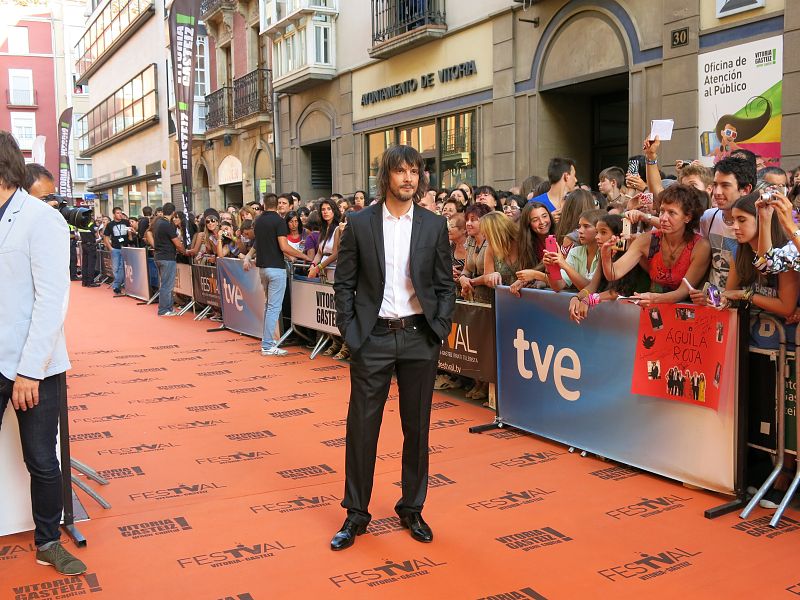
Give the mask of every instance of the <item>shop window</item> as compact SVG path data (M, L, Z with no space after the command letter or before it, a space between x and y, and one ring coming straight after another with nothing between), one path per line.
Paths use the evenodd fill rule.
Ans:
M152 207L162 206L163 202L162 184L161 179L147 180L147 204ZM182 201L180 205L182 207Z
M438 171L436 141L436 124L434 122L399 128L399 144L412 146L421 154L425 162L425 169L429 174L429 185L432 187L438 187Z
M395 133L393 129L386 130L369 134L367 139L368 147L368 192L371 197L377 196L377 176L381 158L386 149L395 143Z
M462 182L477 186L477 159L475 147L475 111L470 111L448 116L440 119L440 144L441 186L450 189Z
M128 185L128 194L129 216L140 216L143 196L142 189L145 183L141 182Z

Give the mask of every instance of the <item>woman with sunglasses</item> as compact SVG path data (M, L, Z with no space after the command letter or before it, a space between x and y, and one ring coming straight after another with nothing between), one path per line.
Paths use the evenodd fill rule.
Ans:
M201 231L198 232L193 241L192 247L186 254L193 257L196 264L215 264L216 258L217 245L219 234L219 213L213 209L207 209L201 221Z

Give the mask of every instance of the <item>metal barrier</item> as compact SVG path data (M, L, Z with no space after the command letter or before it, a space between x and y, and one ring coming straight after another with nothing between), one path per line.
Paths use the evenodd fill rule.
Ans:
M771 521L769 526L777 527L779 521L792 499L800 485L800 465L796 465L796 470L795 475L786 492L783 499ZM795 382L800 374L800 353L796 350L800 342L800 327L798 327L795 337ZM796 440L796 450L797 456L800 456L800 426L796 424L795 428ZM795 420L797 423L797 415L795 410ZM781 389L785 392L785 385Z
M759 320L772 324L778 334L779 342L777 350L756 348L750 348L751 352L763 354L777 358L776 379L776 445L775 466L764 482L740 514L740 518L746 519L772 487L783 468L786 451L786 441L785 428L786 424L785 405L786 353L786 332L782 323L774 316L764 313L759 313ZM800 472L799 470L770 522L771 527L776 528L786 508L790 502L800 482ZM795 372L798 373L798 353L795 352ZM800 334L799 330L796 340Z

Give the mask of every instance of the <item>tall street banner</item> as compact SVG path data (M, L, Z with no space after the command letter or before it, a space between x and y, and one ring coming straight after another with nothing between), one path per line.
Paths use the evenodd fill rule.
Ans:
M730 311L718 311L712 307L667 304L650 306L640 311L638 334L631 393L684 402L714 409L718 408L720 391L719 386L724 373L731 365L724 366L725 338L730 332Z
M63 111L59 119L59 166L58 193L62 196L72 199L73 189L69 156L73 108L69 107Z
M505 424L657 474L719 492L731 493L734 488L735 469L738 336L737 315L730 310L723 337L721 355L727 368L721 372L717 410L710 410L696 402L675 401L661 394L633 393L631 387L637 362L637 346L641 340L639 326L643 309L631 304L606 302L592 308L587 318L579 326L570 320L568 310L572 294L523 289L521 298L513 297L506 286L496 291L496 324L498 379L498 418ZM713 327L707 335L716 336Z
M778 166L781 155L782 84L783 74L783 39L781 35L698 55L699 111L699 158L706 166L711 166L738 148L745 148L765 158L767 164Z
M264 289L261 282L258 269L254 268L244 272L242 259L220 258L217 262L217 272L224 327L237 332L259 338L263 336L265 301Z
M179 155L184 213L188 215L192 208L192 185L191 154L193 130L194 87L196 54L195 50L199 17L200 2L195 0L175 0L170 8L169 25L177 124L177 141L179 148Z

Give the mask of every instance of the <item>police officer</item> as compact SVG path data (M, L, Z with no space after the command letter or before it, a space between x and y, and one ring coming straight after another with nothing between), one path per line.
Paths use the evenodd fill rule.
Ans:
M77 229L80 236L82 250L81 257L81 263L82 287L100 287L99 283L94 282L96 275L96 239L95 224L93 221L85 228Z

